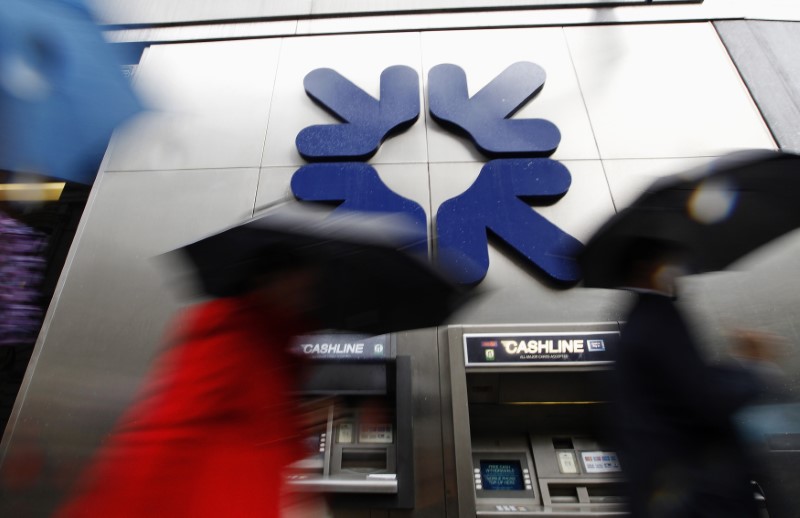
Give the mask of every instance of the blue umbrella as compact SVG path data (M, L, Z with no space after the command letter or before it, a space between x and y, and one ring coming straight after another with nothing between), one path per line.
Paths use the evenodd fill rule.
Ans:
M139 111L141 107L128 82L124 77L114 51L105 41L84 5L78 0L1 0L0 5L0 169L17 172L31 172L69 181L91 184L113 129L119 124Z

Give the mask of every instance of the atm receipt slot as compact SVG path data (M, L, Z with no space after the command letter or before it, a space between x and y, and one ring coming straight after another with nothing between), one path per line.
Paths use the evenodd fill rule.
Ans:
M353 423L343 423L338 426L338 435L337 442L341 444L348 444L353 442Z
M575 455L573 451L557 451L557 457L558 461L559 469L562 474L575 474L579 473Z

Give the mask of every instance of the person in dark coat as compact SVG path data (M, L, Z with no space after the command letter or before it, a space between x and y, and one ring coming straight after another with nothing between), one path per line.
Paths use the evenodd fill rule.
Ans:
M304 316L311 300L314 270L285 256L274 272L253 282L253 288L242 295L215 299L187 309L173 330L172 345L160 359L139 400L125 415L79 484L77 493L56 513L59 518L100 517L241 517L324 516L323 502L297 504L293 513L286 512L285 468L305 455L303 425L293 393L303 376L302 359L289 352L290 337L310 329Z
M675 277L683 273L680 249L666 243L640 240L631 244L628 253L628 287L637 293L637 298L623 328L616 367L615 422L622 466L629 481L629 495L632 514L638 518L680 517L685 518L703 517L750 518L758 515L751 485L751 468L746 449L739 438L731 417L759 394L761 382L753 372L739 365L711 365L703 359L685 321L673 302Z

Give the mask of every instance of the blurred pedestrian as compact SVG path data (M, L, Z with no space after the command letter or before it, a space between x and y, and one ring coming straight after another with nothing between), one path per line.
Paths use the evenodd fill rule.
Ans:
M286 466L306 456L301 418L293 395L303 375L302 359L289 352L290 337L313 328L307 317L314 304L315 266L301 256L285 251L266 255L259 262L249 290L240 295L215 299L188 309L173 330L172 344L157 364L140 400L128 411L80 483L76 494L56 515L62 518L83 517L281 517L324 516L324 506L312 497L290 502L284 479Z
M637 299L624 325L616 368L615 424L623 468L629 481L630 504L633 516L638 518L691 517L754 518L758 513L751 485L752 463L732 421L735 413L757 397L762 387L757 371L735 362L725 365L711 365L703 359L685 321L674 304L676 277L689 272L681 246L659 240L639 238L628 243L624 257L628 288L636 292ZM752 360L756 360L762 355L755 340L748 345Z
M41 324L42 312L39 299L41 294L39 289L46 265L43 255L46 244L46 237L0 210L0 346L32 345L39 331Z

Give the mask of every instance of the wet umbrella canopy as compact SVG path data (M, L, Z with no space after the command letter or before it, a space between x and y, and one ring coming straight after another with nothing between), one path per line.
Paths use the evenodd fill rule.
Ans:
M768 151L749 151L731 154L716 160L706 166L658 180L628 207L606 222L589 241L579 257L585 287L614 288L623 284L625 275L623 257L629 244L637 239L643 238L674 244L685 252L693 272L703 272L723 269L750 252L800 226L800 155Z
M400 218L393 216L351 214L324 219L292 206L284 206L184 247L178 251L188 257L204 291L212 296L230 296L243 292L251 285L253 277L269 267L271 261L264 254L279 254L286 251L318 269L315 318L321 328L338 329L374 334L439 325L469 298L469 292L450 281L424 258L416 257L409 252L425 236L417 233Z

